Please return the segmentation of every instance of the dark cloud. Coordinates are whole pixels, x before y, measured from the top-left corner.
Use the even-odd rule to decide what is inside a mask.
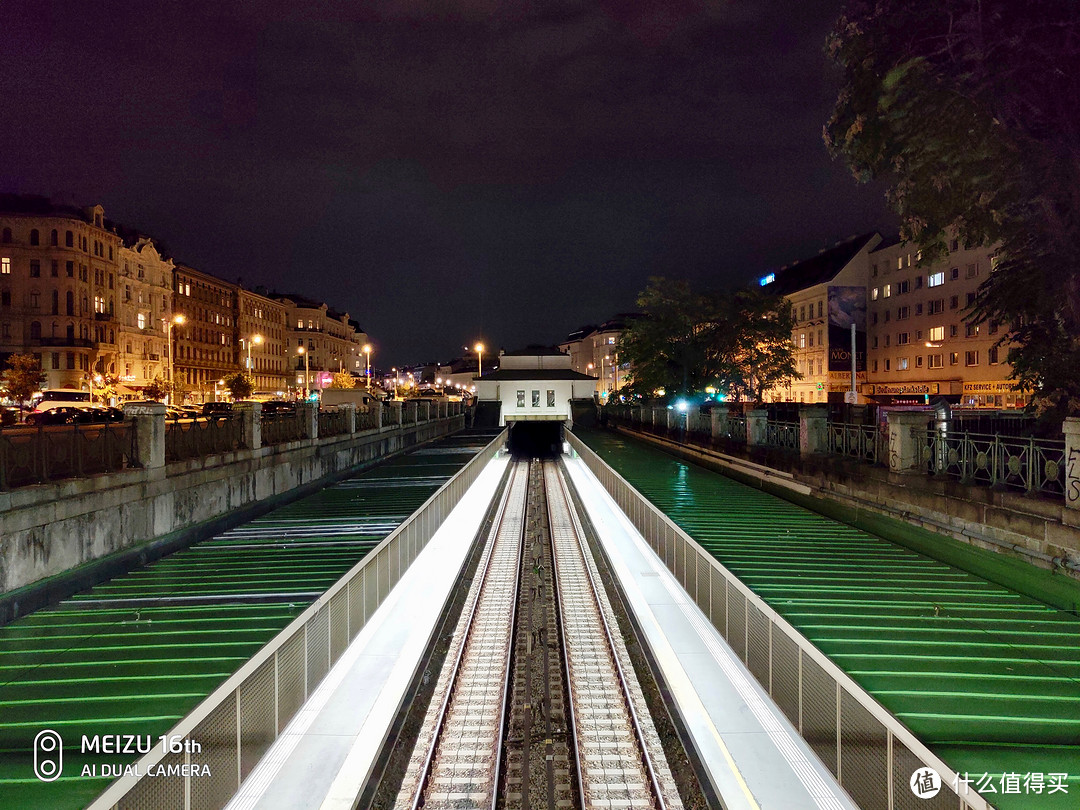
[[[826,154],[819,135],[834,89],[820,49],[841,0],[636,0],[521,0],[382,0],[361,3],[332,0],[318,4],[227,2],[182,4],[21,2],[0,5],[3,154],[0,160],[0,188],[105,204],[109,215],[159,235],[179,258],[225,277],[310,292],[357,316],[393,363],[447,355],[480,333],[494,346],[556,339],[575,326],[629,308],[650,273],[684,277],[701,284],[734,283],[854,232],[890,224],[878,189],[859,187]]]

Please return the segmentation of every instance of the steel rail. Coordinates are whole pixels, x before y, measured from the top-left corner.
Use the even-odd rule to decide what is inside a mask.
[[[482,580],[474,595],[470,605],[466,629],[455,659],[445,695],[439,709],[431,740],[417,782],[417,788],[410,807],[416,810],[422,806],[429,780],[433,773],[436,755],[465,654],[472,639],[477,611],[486,586],[491,569],[491,563],[512,490],[524,464],[526,477],[528,473],[528,462],[516,462],[512,475],[505,485],[505,489],[481,563],[482,571]],[[499,761],[501,757],[496,755],[491,807],[494,808],[498,791]],[[508,689],[504,683],[504,693],[501,713],[504,723]],[[511,637],[516,616],[516,586],[513,613],[511,624]],[[518,565],[517,583],[520,584],[520,564]],[[519,537],[519,564],[522,544]],[[507,655],[507,670],[511,656]],[[522,533],[526,523],[522,520]],[[509,678],[504,676],[504,682],[508,682]],[[502,728],[500,728],[500,742],[502,737]]]
[[[588,551],[584,539],[584,532],[570,498],[562,472],[555,463],[544,462],[545,471],[551,469],[558,484],[558,491],[566,506],[588,581],[591,587],[591,595],[595,603],[609,651],[615,668],[623,701],[630,716],[632,729],[640,751],[642,766],[648,777],[648,786],[658,810],[666,810],[666,804],[641,727],[628,684],[628,680],[617,653],[613,635],[598,590],[598,585],[588,562]],[[551,492],[548,496],[549,526],[554,527],[551,518]],[[582,782],[582,767],[578,762],[579,790]],[[562,615],[562,592],[557,590]],[[586,795],[582,789],[580,795],[584,805]],[[564,636],[563,640],[563,650],[569,649]],[[575,730],[575,756],[578,750]],[[570,694],[569,701],[572,707],[574,697]],[[570,715],[573,719],[573,708]]]

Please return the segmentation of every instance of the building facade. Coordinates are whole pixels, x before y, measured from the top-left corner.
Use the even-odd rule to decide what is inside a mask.
[[[272,295],[285,309],[287,354],[285,363],[290,370],[289,385],[297,389],[320,390],[329,386],[334,373],[346,372],[362,378],[366,369],[366,357],[363,350],[368,338],[357,322],[351,319],[347,313],[337,312],[324,303],[296,295]]]
[[[150,238],[137,236],[126,240],[119,248],[118,293],[117,313],[118,317],[117,364],[118,377],[123,386],[137,392],[158,378],[165,380],[168,375],[167,325],[173,316],[173,260],[162,257]]]
[[[283,397],[289,386],[289,376],[286,372],[287,349],[286,306],[281,302],[259,292],[241,287],[237,288],[235,317],[236,329],[234,344],[236,350],[234,362],[237,367],[248,370],[255,384],[255,397]]]
[[[5,357],[15,353],[32,353],[38,357],[46,378],[46,387],[89,388],[92,376],[117,374],[117,337],[116,284],[121,241],[99,204],[85,209],[56,205],[44,198],[4,195],[0,197],[0,356]]]
[[[966,322],[978,288],[994,267],[995,250],[987,247],[969,248],[950,238],[947,255],[927,266],[921,266],[917,248],[899,241],[879,247],[868,256],[868,291],[870,324],[869,373],[863,392],[877,402],[888,404],[922,403],[939,397],[962,407],[991,408],[1022,408],[1028,398],[1007,379],[1012,367],[1006,362],[1007,346],[994,345],[1001,339],[1002,327],[994,322],[976,325]]]
[[[596,379],[595,394],[603,399],[616,394],[632,377],[632,366],[618,356],[618,343],[629,319],[639,316],[632,314],[621,314],[598,326],[591,325],[580,328],[569,334],[566,340],[559,344],[559,349],[570,358],[570,368],[576,372]]]
[[[183,323],[175,323],[172,330],[173,367],[176,386],[174,401],[203,402],[213,400],[219,394],[223,379],[239,370],[236,354],[235,302],[238,286],[182,264],[176,264],[173,275],[174,316],[183,316]]]

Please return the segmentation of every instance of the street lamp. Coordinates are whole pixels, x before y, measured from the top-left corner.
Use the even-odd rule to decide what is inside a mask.
[[[371,373],[370,368],[370,360],[372,351],[372,347],[370,344],[366,344],[363,348],[363,352],[365,353],[366,361],[366,369],[365,373],[366,387],[370,388],[371,381],[370,376]]]
[[[478,342],[474,348],[478,355],[478,377],[482,375],[482,355],[484,347],[483,344]]]
[[[247,356],[246,361],[246,367],[249,373],[252,371],[252,359],[251,354],[252,344],[257,345],[263,343],[263,337],[259,334],[254,334],[250,339],[240,338],[241,343],[246,345]]]
[[[174,386],[174,358],[172,334],[173,327],[177,325],[183,325],[187,318],[182,314],[175,314],[172,319],[167,322],[167,332],[169,375],[169,390],[167,394],[167,404],[172,404],[172,398]]]
[[[220,396],[218,390],[219,386],[223,386],[225,382],[223,378],[214,383],[215,389],[215,401],[220,401],[219,396]]]
[[[303,355],[305,367],[304,384],[304,398],[307,399],[309,392],[309,356],[302,345],[297,348],[297,354]]]

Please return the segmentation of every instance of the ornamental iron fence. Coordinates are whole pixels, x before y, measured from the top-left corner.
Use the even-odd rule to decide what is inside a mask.
[[[261,432],[261,444],[265,446],[301,440],[303,436],[302,425],[302,415],[299,411],[270,414],[260,414]],[[320,436],[321,434],[321,419],[320,421]]]
[[[1063,497],[1065,486],[1065,442],[1045,439],[1004,437],[996,435],[950,431],[937,428],[912,428],[912,435],[918,445],[920,468],[929,474],[949,476],[964,482],[1006,487],[1031,493]]]
[[[217,416],[206,419],[199,419],[166,423],[165,434],[165,461],[170,462],[198,458],[203,456],[235,450],[245,446],[241,416],[234,414],[226,416]]]
[[[843,455],[874,464],[883,464],[887,463],[888,443],[888,432],[875,425],[828,422],[828,452],[832,454]]]
[[[118,471],[135,465],[137,454],[135,444],[135,432],[129,422],[42,426],[6,430],[0,433],[0,490],[63,479]]]
[[[320,409],[318,413],[318,436],[321,438],[346,434],[349,430],[348,412],[343,409]]]

